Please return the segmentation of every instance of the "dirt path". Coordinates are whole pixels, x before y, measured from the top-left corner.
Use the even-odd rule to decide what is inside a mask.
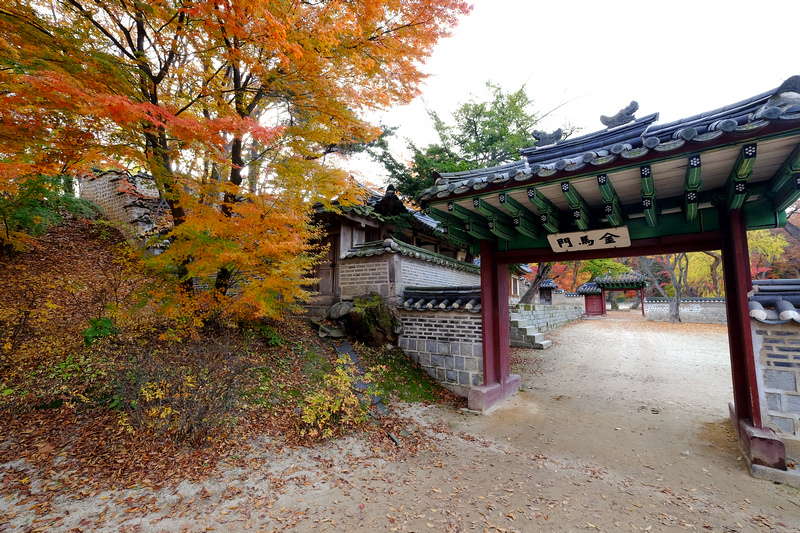
[[[30,526],[59,531],[201,531],[509,531],[800,531],[800,491],[749,477],[741,459],[726,413],[731,391],[725,326],[661,324],[626,320],[631,314],[621,313],[602,320],[582,320],[546,336],[555,342],[549,351],[514,352],[515,370],[522,373],[524,390],[490,416],[479,416],[437,407],[404,408],[419,425],[409,424],[412,437],[432,444],[414,457],[385,458],[364,440],[346,439],[320,448],[262,452],[246,458],[253,466],[227,470],[202,485],[179,482],[155,492],[145,487],[56,502],[49,514],[33,524],[34,512],[16,504],[13,494],[0,503],[8,531],[21,531]]]

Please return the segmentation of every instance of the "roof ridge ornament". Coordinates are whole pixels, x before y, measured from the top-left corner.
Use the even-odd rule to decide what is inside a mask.
[[[639,105],[636,101],[632,101],[629,105],[623,108],[616,114],[610,117],[603,115],[600,118],[601,123],[609,128],[621,126],[635,120],[634,113],[639,109]]]
[[[774,93],[763,106],[750,117],[750,120],[758,120],[762,119],[773,120],[778,118],[792,109],[792,114],[797,112],[794,108],[800,104],[800,76],[796,75],[787,79],[776,89]]]
[[[532,137],[536,140],[536,148],[552,145],[560,141],[563,135],[563,130],[560,128],[550,133],[547,133],[543,131],[537,130],[533,130],[531,133]]]

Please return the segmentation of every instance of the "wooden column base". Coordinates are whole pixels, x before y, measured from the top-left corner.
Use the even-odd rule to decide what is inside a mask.
[[[729,408],[731,420],[737,433],[740,447],[747,460],[749,465],[756,465],[786,471],[786,453],[785,446],[772,429],[768,428],[756,428],[747,420],[737,418],[734,404],[730,403]]]
[[[478,387],[474,387],[469,390],[468,401],[468,408],[472,410],[488,413],[501,402],[515,394],[519,389],[521,385],[521,379],[519,375],[510,374],[499,383],[495,383]]]

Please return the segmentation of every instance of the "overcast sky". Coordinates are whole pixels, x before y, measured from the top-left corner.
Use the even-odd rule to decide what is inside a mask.
[[[473,0],[474,10],[454,31],[452,37],[440,42],[424,70],[431,74],[422,88],[423,96],[410,105],[379,113],[376,119],[389,126],[399,126],[393,151],[402,158],[407,137],[420,147],[438,141],[425,111],[426,105],[447,120],[458,105],[473,97],[484,98],[486,80],[499,84],[508,92],[525,86],[539,113],[556,109],[536,128],[551,131],[568,122],[583,128],[579,135],[603,129],[599,115],[612,115],[635,99],[640,105],[637,118],[658,111],[660,124],[720,107],[778,86],[785,79],[800,72],[794,23],[800,20],[800,0],[717,1],[693,0],[602,2],[559,0]],[[382,185],[381,168],[354,161],[351,167],[361,178]]]

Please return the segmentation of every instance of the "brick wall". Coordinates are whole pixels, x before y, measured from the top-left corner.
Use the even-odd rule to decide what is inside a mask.
[[[800,440],[800,325],[794,322],[776,325],[771,325],[751,320],[751,326],[763,425],[774,429],[782,439]]]
[[[680,305],[680,316],[682,322],[701,323],[727,324],[726,304],[723,302],[700,302],[682,301]],[[650,302],[645,300],[645,316],[647,320],[656,321],[669,321],[669,304],[665,301],[660,301]]]
[[[454,268],[449,268],[422,260],[405,256],[400,256],[401,272],[402,279],[398,281],[402,286],[397,289],[401,292],[407,286],[433,287],[480,285],[480,274],[458,270]]]
[[[396,292],[394,280],[394,254],[385,254],[375,257],[346,259],[341,261],[339,273],[339,282],[341,290],[341,296],[343,300],[351,300],[356,297],[373,292],[379,293],[388,300],[390,305],[396,305]],[[391,296],[395,296],[395,301],[391,302]]]
[[[342,300],[349,300],[373,291],[382,295],[390,306],[395,306],[400,303],[405,286],[437,287],[449,286],[480,285],[480,275],[433,263],[420,259],[393,253],[386,253],[378,256],[349,258],[343,259],[340,264],[339,279]]]
[[[483,384],[482,333],[481,315],[477,314],[450,312],[398,310],[403,327],[403,332],[398,344],[408,357],[417,362],[429,375],[443,384],[446,388],[462,396],[467,396],[469,388]]]

